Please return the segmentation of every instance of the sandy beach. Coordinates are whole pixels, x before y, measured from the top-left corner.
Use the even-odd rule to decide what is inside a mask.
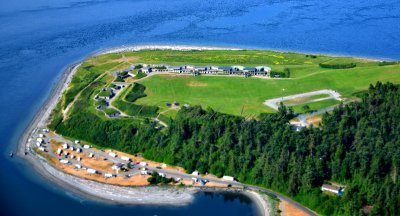
[[[56,86],[54,86],[50,95],[40,110],[35,116],[24,132],[19,141],[17,148],[17,156],[27,160],[38,173],[53,183],[67,192],[72,192],[88,199],[110,203],[130,204],[139,205],[168,205],[179,206],[189,204],[194,198],[195,193],[204,189],[195,187],[191,188],[163,187],[150,186],[144,187],[129,187],[110,185],[94,181],[83,179],[63,172],[50,165],[47,160],[36,154],[30,148],[28,142],[33,133],[39,128],[46,127],[47,122],[52,111],[57,104],[62,94],[67,88],[71,80],[81,63],[77,63],[69,67],[65,70]],[[181,46],[129,46],[110,49],[95,55],[128,51],[132,51],[146,49],[163,49],[186,50],[214,50],[227,49],[229,48],[211,47]],[[261,196],[257,196],[255,192],[246,192],[245,194],[257,201],[260,212],[266,212],[268,204]],[[222,190],[226,191],[228,189],[221,189],[215,188],[214,191]]]

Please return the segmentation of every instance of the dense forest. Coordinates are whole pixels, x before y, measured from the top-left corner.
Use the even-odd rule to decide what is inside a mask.
[[[135,122],[125,119],[105,120],[85,109],[80,109],[64,122],[55,119],[50,126],[60,134],[94,143],[100,146],[113,148],[132,153],[142,153],[146,158],[181,166],[189,172],[196,170],[202,173],[212,173],[219,176],[230,175],[242,182],[258,185],[284,193],[324,215],[363,215],[362,207],[373,206],[370,215],[400,215],[400,182],[399,178],[400,166],[400,87],[389,83],[383,84],[378,82],[375,86],[371,85],[361,97],[361,101],[343,105],[332,112],[323,116],[322,124],[318,127],[305,128],[299,132],[294,131],[288,123],[293,116],[291,109],[282,106],[276,114],[262,114],[256,119],[251,119],[219,113],[211,109],[205,110],[198,106],[181,109],[174,120],[170,120],[169,127],[162,130],[156,129],[151,121]],[[343,197],[321,193],[320,186],[327,181],[336,182],[347,186]]]

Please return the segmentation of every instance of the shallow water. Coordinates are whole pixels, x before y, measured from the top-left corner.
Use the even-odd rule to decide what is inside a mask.
[[[353,1],[283,0],[278,1],[262,0],[245,1],[237,0],[157,0],[108,0],[34,0],[0,0],[0,136],[0,164],[2,168],[0,186],[2,206],[0,212],[6,212],[10,215],[30,215],[40,211],[42,215],[70,215],[76,212],[92,215],[118,215],[122,214],[145,215],[211,215],[224,213],[232,215],[256,214],[254,204],[236,201],[227,203],[221,198],[212,198],[199,194],[195,203],[184,208],[107,206],[72,198],[41,178],[23,161],[8,158],[9,152],[15,149],[15,145],[23,130],[46,99],[66,65],[80,60],[98,50],[126,44],[181,44],[226,46],[288,50],[392,59],[400,59],[400,8],[397,0],[357,0]]]

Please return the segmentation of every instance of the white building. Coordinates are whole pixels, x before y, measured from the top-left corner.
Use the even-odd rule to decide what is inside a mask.
[[[333,185],[323,184],[321,188],[322,191],[334,193],[338,195],[338,196],[342,196],[344,191],[344,188],[342,187],[337,186]]]
[[[234,177],[230,176],[223,176],[222,179],[225,180],[230,181],[234,181]]]

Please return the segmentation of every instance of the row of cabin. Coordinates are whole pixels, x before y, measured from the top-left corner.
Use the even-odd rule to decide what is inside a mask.
[[[198,74],[215,74],[220,73],[233,75],[254,76],[256,75],[261,76],[266,76],[271,72],[271,68],[266,66],[249,67],[237,66],[224,67],[210,66],[193,66],[187,65],[176,67],[172,67],[165,65],[161,66],[150,66],[144,67],[140,69],[141,72],[146,74],[154,72],[166,72],[183,73],[187,73],[195,75]]]

